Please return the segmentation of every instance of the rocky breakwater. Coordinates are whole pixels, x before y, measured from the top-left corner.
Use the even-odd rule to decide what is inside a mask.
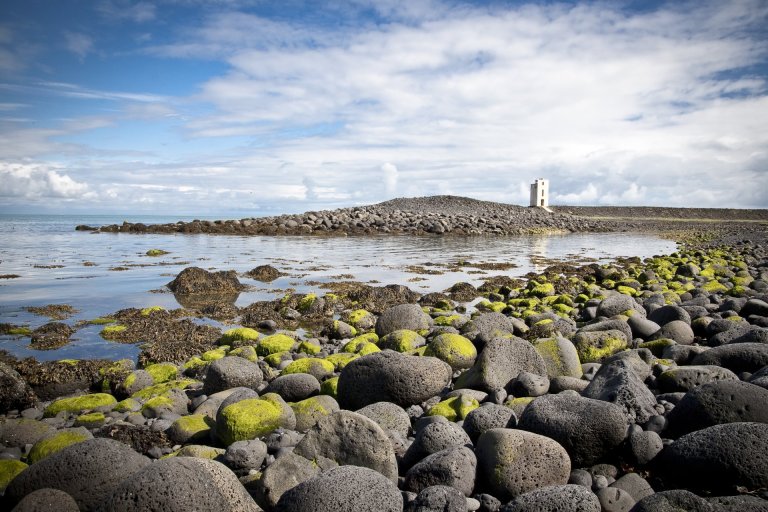
[[[43,397],[24,363],[1,363],[0,482],[3,509],[35,510],[54,499],[59,510],[476,511],[762,511],[768,508],[768,256],[763,245],[748,242],[725,248],[681,250],[673,255],[581,267],[559,265],[524,280],[496,279],[477,289],[466,283],[420,297],[404,287],[288,297],[279,304],[243,308],[234,320],[249,325],[220,332],[209,350],[167,362],[144,359],[139,368],[124,360],[90,371],[90,384],[60,397],[51,387]],[[316,328],[276,329],[299,319],[319,321]],[[78,369],[82,361],[56,363]],[[151,310],[147,317],[174,315]]]
[[[126,223],[100,227],[78,226],[77,230],[91,230],[116,233],[201,233],[243,235],[365,235],[382,233],[393,234],[488,235],[513,235],[550,232],[606,231],[610,225],[603,221],[583,219],[564,213],[551,213],[538,209],[450,196],[434,196],[422,198],[397,199],[374,205],[281,216],[232,220],[178,222],[167,224]]]

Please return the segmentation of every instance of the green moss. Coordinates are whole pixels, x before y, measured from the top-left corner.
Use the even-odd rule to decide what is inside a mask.
[[[347,320],[350,324],[354,326],[358,326],[361,322],[370,323],[373,318],[373,314],[363,309],[358,309],[348,313]]]
[[[264,357],[264,361],[274,368],[278,367],[282,361],[289,360],[291,359],[291,353],[287,351],[283,351],[281,352],[276,352]]]
[[[638,292],[638,291],[631,287],[627,286],[620,285],[616,287],[617,291],[623,294],[628,295],[633,297],[637,296]]]
[[[198,381],[191,379],[178,379],[147,387],[133,394],[131,398],[142,400],[147,400],[153,397],[162,395],[173,389],[185,389],[194,384],[198,383]]]
[[[75,419],[74,427],[79,427],[81,426],[89,429],[94,428],[100,427],[104,424],[106,419],[104,414],[100,412],[91,412],[93,413],[82,414]]]
[[[539,284],[535,281],[531,281],[532,287],[529,283],[528,293],[533,296],[537,297],[541,297],[550,296],[555,294],[555,289],[553,283],[545,283]]]
[[[17,336],[31,336],[32,332],[28,327],[12,327],[14,328],[10,328],[7,332],[8,335]]]
[[[176,379],[178,376],[178,370],[176,366],[170,363],[157,363],[145,367],[145,371],[153,378],[154,383],[161,383]]]
[[[400,352],[404,352],[415,349],[424,344],[425,342],[424,338],[414,331],[402,329],[394,331],[386,335],[380,340],[379,345],[384,348],[388,348]]]
[[[253,439],[270,433],[280,426],[281,407],[267,400],[256,398],[243,400],[227,406],[219,412],[221,421],[217,422],[217,433],[224,445],[228,446],[236,441]]]
[[[260,333],[254,329],[245,327],[235,328],[229,329],[223,333],[219,341],[220,344],[227,344],[231,345],[237,342],[251,341],[255,341],[260,337]]]
[[[349,329],[350,335],[352,336],[356,336],[358,332],[357,328],[351,325],[347,324],[346,324],[345,329]],[[334,332],[339,333],[340,329],[340,327],[342,324],[339,320],[335,320],[334,319],[332,328]],[[343,334],[338,334],[339,337],[343,336]]]
[[[297,352],[306,354],[311,355],[315,355],[321,352],[322,348],[320,345],[306,341],[302,341],[297,348]]]
[[[77,413],[102,407],[112,406],[118,402],[112,395],[105,393],[96,393],[79,396],[66,398],[61,398],[56,400],[47,407],[44,412],[44,417],[51,417],[56,415],[60,412],[64,411],[72,413]]]
[[[109,317],[99,317],[89,321],[90,324],[97,325],[105,325],[115,323],[117,320],[113,318]]]
[[[215,349],[209,350],[205,352],[200,356],[203,361],[211,362],[216,360],[221,359],[226,356],[230,348],[228,345],[223,345]]]
[[[161,306],[152,306],[142,309],[140,313],[142,317],[143,316],[149,316],[153,313],[161,311],[166,311],[164,310],[166,309]]]
[[[379,338],[377,334],[373,332],[362,334],[355,337],[349,341],[365,341],[376,344],[379,342]]]
[[[466,395],[459,395],[461,396],[452,397],[440,402],[429,409],[426,414],[430,416],[440,415],[451,421],[463,420],[469,412],[479,407],[479,402],[475,399]]]
[[[504,404],[505,406],[510,408],[514,411],[516,416],[519,418],[523,413],[528,404],[530,404],[534,399],[534,397],[521,397],[517,398],[512,398],[507,400]]]
[[[203,367],[210,363],[197,356],[193,356],[183,364],[183,368],[184,372],[194,370]]]
[[[593,345],[594,344],[576,343],[577,352],[582,363],[599,362],[607,357],[627,348],[627,344],[625,340],[617,337],[609,337],[602,338],[599,344]]]
[[[380,352],[380,348],[376,344],[372,343],[363,337],[354,338],[344,345],[345,346],[341,349],[345,352],[356,353],[361,355],[365,355],[376,352]]]
[[[146,411],[152,411],[155,413],[151,416],[156,416],[158,411],[162,409],[172,409],[174,405],[173,401],[171,398],[164,396],[155,396],[145,402],[141,408],[141,412],[143,413]]]
[[[347,352],[340,352],[338,353],[332,354],[325,357],[325,360],[333,364],[336,370],[341,370],[351,361],[360,357],[360,354],[356,354]]]
[[[155,257],[161,256],[169,254],[169,252],[164,250],[158,249],[151,249],[146,252],[146,256]]]
[[[63,430],[56,433],[51,436],[41,440],[34,444],[27,457],[27,461],[32,464],[38,462],[48,456],[74,444],[89,440],[91,436],[83,432],[68,430]]]
[[[62,359],[58,361],[57,362],[61,364],[65,364],[71,366],[76,366],[79,362],[79,360],[75,359]]]
[[[317,299],[317,295],[313,293],[309,293],[300,299],[297,306],[297,310],[302,313],[308,312]]]
[[[256,348],[258,354],[262,356],[267,356],[274,353],[291,351],[296,343],[294,339],[282,333],[278,333],[262,338]]]
[[[435,337],[427,346],[424,352],[424,356],[431,356],[436,357],[449,364],[453,370],[470,368],[474,363],[477,356],[477,350],[470,340],[458,334],[448,333],[444,333]]]
[[[204,445],[191,444],[183,447],[169,456],[178,457],[189,457],[213,460],[223,456],[227,451],[223,449]]]
[[[188,442],[198,442],[207,440],[210,435],[212,426],[215,426],[215,421],[204,414],[190,414],[179,418],[174,422],[171,428],[184,433],[184,437],[188,439]]]
[[[324,376],[332,374],[334,370],[334,365],[330,362],[326,360],[317,358],[308,357],[306,358],[298,359],[292,362],[282,370],[282,374],[287,375],[287,374],[304,373],[311,374],[319,379]]]
[[[730,291],[727,287],[721,283],[715,280],[710,280],[700,287],[702,289],[710,293],[724,293]]]
[[[115,339],[117,335],[125,331],[128,328],[124,325],[117,324],[119,325],[109,325],[103,328],[100,333],[101,337],[107,340]]]
[[[256,350],[254,346],[249,345],[245,345],[237,348],[229,352],[227,356],[234,356],[243,358],[252,362],[258,362],[258,355]]]
[[[131,398],[128,398],[117,403],[113,409],[114,411],[122,413],[139,411],[142,405],[137,401]]]
[[[666,347],[675,345],[676,344],[673,340],[665,338],[659,339],[641,343],[638,346],[638,348],[645,348],[650,350],[655,357],[661,357],[663,352]]]
[[[534,348],[540,354],[546,365],[548,374],[550,378],[557,376],[568,376],[580,378],[583,374],[580,364],[576,364],[568,367],[563,359],[561,351],[560,340],[554,337],[552,338],[541,338],[534,342]],[[570,344],[567,340],[565,343]]]
[[[0,459],[0,492],[4,491],[11,482],[17,476],[28,467],[28,465],[18,460],[10,459]]]
[[[330,377],[332,378],[327,379],[321,383],[321,394],[328,395],[336,399],[338,396],[337,390],[339,377]]]
[[[465,323],[466,319],[463,315],[456,314],[454,315],[445,315],[437,316],[434,320],[434,324],[437,326],[450,326],[455,327],[464,323]]]

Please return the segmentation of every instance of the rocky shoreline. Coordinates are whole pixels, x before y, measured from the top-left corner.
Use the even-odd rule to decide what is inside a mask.
[[[753,220],[712,227],[712,223],[687,223],[683,229],[664,223],[664,233],[686,241],[675,254],[581,266],[560,263],[520,279],[496,276],[478,288],[466,283],[422,295],[404,287],[341,283],[325,295],[296,294],[239,308],[232,302],[241,286],[234,272],[187,268],[168,285],[191,309],[126,309],[101,319],[103,337],[117,343],[143,343],[139,361],[70,360],[45,363],[2,356],[0,372],[0,507],[27,512],[54,502],[59,510],[443,511],[547,511],[768,510],[768,260],[763,223]],[[658,226],[658,215],[637,214],[637,226]],[[280,270],[263,266],[252,273],[267,280]],[[216,329],[206,318],[233,325],[231,329]],[[402,204],[395,201],[388,208],[402,212]]]
[[[561,206],[553,207],[551,212],[539,209],[452,196],[432,196],[417,198],[400,198],[373,205],[268,217],[209,221],[201,220],[163,224],[124,223],[96,227],[84,225],[77,226],[76,230],[109,233],[167,233],[250,235],[298,235],[355,236],[380,234],[441,235],[489,235],[496,236],[562,232],[596,232],[638,230],[667,231],[676,227],[669,222],[687,221],[689,227],[698,226],[704,229],[712,229],[712,219],[743,225],[750,222],[768,222],[768,210],[705,209],[629,207],[581,207]]]

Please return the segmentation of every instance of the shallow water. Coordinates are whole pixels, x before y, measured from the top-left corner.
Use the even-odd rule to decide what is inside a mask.
[[[336,281],[359,281],[377,285],[402,284],[420,292],[441,291],[462,280],[476,285],[493,275],[521,276],[531,271],[540,271],[557,259],[576,263],[605,262],[623,256],[645,257],[674,251],[675,243],[649,235],[614,233],[522,236],[518,237],[424,237],[402,236],[327,238],[310,237],[243,237],[200,235],[147,235],[74,232],[77,224],[102,225],[122,222],[124,218],[106,217],[0,216],[0,275],[17,274],[18,278],[0,280],[0,322],[37,327],[51,320],[25,311],[24,307],[67,303],[79,311],[64,321],[70,324],[103,316],[123,308],[158,305],[172,309],[180,306],[165,286],[184,267],[197,266],[212,270],[234,270],[241,274],[257,266],[268,263],[288,275],[265,284],[243,276],[239,280],[250,287],[235,302],[239,306],[283,296],[288,291],[326,293],[321,284]],[[138,347],[107,342],[99,337],[100,326],[90,326],[78,331],[69,346],[51,352],[28,349],[29,338],[0,336],[0,348],[19,356],[33,356],[42,361],[67,358],[136,357]],[[498,263],[515,265],[505,270],[482,270],[470,265],[474,263]],[[167,222],[178,219],[135,217],[124,220],[151,223]],[[145,256],[148,249],[162,249],[170,253],[160,257]],[[458,262],[466,262],[459,268],[446,268]]]

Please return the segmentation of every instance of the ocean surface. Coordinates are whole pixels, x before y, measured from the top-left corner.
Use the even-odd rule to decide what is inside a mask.
[[[214,235],[146,235],[78,232],[74,228],[81,223],[94,226],[129,222],[160,223],[189,220],[193,217],[0,215],[0,322],[37,328],[51,319],[28,312],[25,307],[67,303],[78,311],[64,321],[72,325],[130,307],[162,306],[170,309],[180,306],[166,286],[184,267],[197,266],[211,270],[234,270],[241,274],[259,265],[270,264],[287,275],[265,284],[243,276],[239,280],[250,287],[238,297],[236,305],[245,306],[255,301],[279,298],[289,291],[325,293],[322,284],[334,281],[357,281],[376,285],[401,284],[420,292],[441,291],[462,280],[477,285],[493,275],[521,276],[531,271],[541,271],[556,260],[581,264],[610,261],[618,257],[638,256],[642,258],[675,251],[675,243],[651,235],[614,233],[488,237],[389,236],[320,238],[316,237],[245,237]],[[139,347],[106,342],[99,335],[100,325],[78,329],[69,345],[58,350],[44,351],[29,349],[29,337],[0,336],[0,348],[20,357],[34,356],[39,360],[136,357]],[[156,258],[145,255],[149,249],[160,249],[170,253]],[[503,269],[487,270],[487,263],[500,263]]]

